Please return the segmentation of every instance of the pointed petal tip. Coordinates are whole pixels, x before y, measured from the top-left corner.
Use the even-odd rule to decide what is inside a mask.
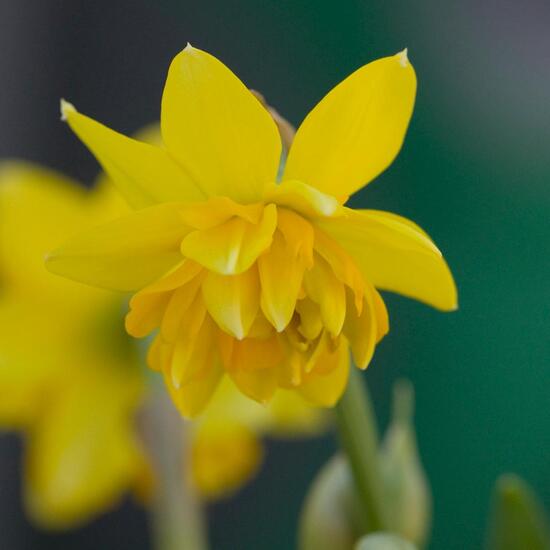
[[[449,300],[447,303],[441,304],[438,308],[436,305],[436,309],[438,309],[443,312],[450,313],[456,312],[459,308],[458,298],[456,295],[453,300]]]
[[[270,316],[270,321],[273,327],[276,331],[278,333],[282,333],[285,329],[289,323],[290,321],[280,315],[277,315],[277,312],[276,312]]]
[[[409,63],[408,52],[408,48],[406,48],[396,54],[396,58],[397,57],[400,64],[404,68],[408,66],[410,62]]]
[[[73,112],[76,112],[76,107],[75,109],[74,105],[62,98],[61,97],[60,102],[61,121],[67,121],[68,119],[69,114]]]
[[[43,257],[43,262],[45,267],[48,271],[52,272],[51,267],[52,260],[54,260],[56,255],[55,252],[57,251],[51,251],[46,253]]]
[[[174,388],[174,389],[179,390],[181,386],[181,381],[180,377],[176,375],[176,374],[172,369],[171,376],[171,381]]]

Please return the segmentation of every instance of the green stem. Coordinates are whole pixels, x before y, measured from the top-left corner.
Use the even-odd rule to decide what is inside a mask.
[[[152,533],[155,550],[207,550],[207,545],[203,515],[200,503],[196,496],[190,477],[190,469],[183,464],[191,455],[189,447],[189,425],[182,420],[170,401],[162,385],[151,383],[150,401],[145,411],[144,426],[144,438],[154,468],[156,484],[150,510],[152,525]]]
[[[358,499],[363,509],[364,528],[368,525],[369,532],[388,529],[388,523],[384,497],[384,491],[379,464],[378,449],[378,436],[374,412],[367,387],[362,381],[360,372],[352,368],[347,388],[336,408],[337,422],[341,443],[348,457],[356,486]]]

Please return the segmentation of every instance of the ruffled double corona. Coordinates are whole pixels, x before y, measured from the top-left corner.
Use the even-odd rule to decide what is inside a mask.
[[[399,152],[412,113],[416,89],[416,75],[404,52],[364,65],[332,90],[308,115],[297,132],[280,179],[281,141],[275,122],[259,101],[229,69],[210,54],[188,46],[171,63],[163,96],[161,119],[162,145],[154,146],[125,137],[81,114],[65,101],[62,105],[63,117],[95,155],[135,212],[80,236],[50,255],[48,269],[73,279],[112,289],[135,291],[125,327],[136,338],[156,333],[149,354],[149,366],[162,372],[176,404],[184,415],[191,417],[202,410],[223,376],[228,374],[244,394],[260,402],[268,402],[278,388],[295,389],[315,405],[333,406],[347,385],[350,347],[357,367],[367,368],[377,343],[388,331],[387,310],[376,288],[398,292],[447,311],[457,307],[454,281],[439,250],[422,230],[404,218],[381,211],[354,211],[342,205],[348,197],[382,172]]]

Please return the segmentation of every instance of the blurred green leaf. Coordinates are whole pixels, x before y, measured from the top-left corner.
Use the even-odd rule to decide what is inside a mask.
[[[390,533],[379,532],[366,536],[359,541],[355,547],[355,550],[415,550],[415,546],[413,544],[397,535]]]
[[[487,550],[550,550],[550,532],[544,511],[536,496],[527,483],[514,474],[507,474],[500,477],[496,484],[493,500],[492,511],[488,534],[487,545]]]

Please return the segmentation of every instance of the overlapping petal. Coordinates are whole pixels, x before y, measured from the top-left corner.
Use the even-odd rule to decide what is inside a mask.
[[[169,368],[174,388],[179,389],[196,380],[203,379],[210,370],[210,364],[216,362],[217,358],[212,345],[212,340],[216,329],[214,323],[205,315],[206,311],[204,305],[200,299],[196,299],[184,319],[181,327],[183,332],[174,343],[171,361]]]
[[[232,217],[220,225],[206,229],[190,232],[181,243],[181,251],[184,256],[193,260],[212,271],[225,275],[239,274],[249,269],[259,256],[263,252],[270,246],[277,222],[277,210],[275,205],[269,204],[263,210],[262,216],[257,224],[251,223],[245,219],[238,216]]]
[[[211,360],[204,363],[204,368],[200,376],[193,378],[178,388],[174,386],[169,373],[165,373],[165,381],[173,401],[180,412],[184,416],[190,418],[194,417],[202,411],[214,393],[223,375],[223,370],[218,361]]]
[[[287,326],[294,314],[297,299],[301,291],[304,272],[310,261],[311,249],[311,242],[308,251],[307,238],[308,225],[302,225],[302,235],[293,235],[288,232],[286,236],[279,230],[275,235],[270,250],[258,259],[258,267],[261,284],[261,305],[263,313],[273,326],[280,332]]]
[[[307,375],[298,389],[301,395],[310,403],[315,406],[330,407],[335,405],[344,391],[348,381],[350,365],[348,348],[342,341],[335,349],[327,346],[317,358],[314,371]]]
[[[127,332],[137,338],[145,336],[162,324],[167,310],[168,312],[167,323],[174,323],[171,318],[175,316],[176,330],[182,315],[186,313],[186,308],[182,306],[181,302],[177,302],[175,315],[171,316],[171,310],[175,309],[174,304],[178,299],[172,291],[185,287],[184,292],[177,291],[182,295],[189,305],[199,287],[200,280],[193,281],[202,270],[199,265],[189,260],[184,260],[161,278],[134,295],[130,301],[130,310],[126,317],[125,323]],[[189,287],[189,283],[194,284],[194,289]]]
[[[298,179],[344,201],[350,195],[368,183],[389,166],[401,148],[413,109],[416,91],[416,78],[413,66],[407,61],[406,51],[393,56],[379,59],[360,68],[330,91],[308,115],[299,127],[289,154],[283,179]]]
[[[135,208],[141,208],[162,202],[182,201],[186,202],[204,200],[206,195],[189,176],[170,156],[163,148],[136,140],[125,136],[76,111],[74,107],[66,102],[62,102],[62,115],[71,128],[92,152],[130,205]]]
[[[242,203],[248,203],[260,200],[265,186],[275,180],[279,165],[281,152],[281,141],[277,127],[269,113],[239,79],[221,62],[209,54],[188,45],[171,63],[162,99],[161,128],[164,141],[170,152],[190,176],[210,195],[221,195],[228,196]]]
[[[278,184],[272,184],[267,187],[264,196],[264,201],[271,202],[283,207],[287,207],[309,218],[333,216],[339,215],[341,211],[341,207],[339,203],[332,195],[324,193],[312,186],[297,180],[285,180]]]
[[[362,369],[366,369],[370,362],[374,353],[375,347],[378,342],[388,331],[387,312],[384,303],[375,289],[369,286],[366,290],[364,299],[364,303],[359,314],[352,304],[353,298],[348,290],[348,305],[345,322],[343,328],[343,332],[350,344],[351,349],[356,366]]]
[[[241,274],[225,276],[212,272],[207,275],[202,286],[202,291],[207,310],[220,328],[236,338],[242,339],[247,336],[259,310],[260,302],[260,283],[257,266],[254,266]]]
[[[312,300],[319,306],[322,320],[325,327],[331,332],[333,336],[337,336],[340,332],[344,322],[346,311],[346,305],[345,290],[344,286],[337,278],[327,262],[317,255],[313,267],[305,273],[304,282],[304,286],[308,296]]]
[[[362,211],[347,210],[346,217],[320,221],[318,226],[343,247],[351,256],[367,281],[371,282],[375,287],[395,292],[419,300],[442,310],[452,310],[457,308],[457,296],[455,283],[448,267],[440,252],[430,239],[410,222],[394,214],[388,215],[383,212],[366,210]]]
[[[278,369],[274,367],[256,370],[247,370],[236,368],[228,371],[228,374],[239,389],[243,394],[256,401],[263,404],[267,404],[273,397],[278,386]]]
[[[140,289],[158,278],[181,261],[180,243],[189,230],[180,219],[178,203],[163,203],[133,213],[93,229],[82,234],[50,254],[47,259],[47,267],[51,271],[77,281],[115,290],[128,291]]]

